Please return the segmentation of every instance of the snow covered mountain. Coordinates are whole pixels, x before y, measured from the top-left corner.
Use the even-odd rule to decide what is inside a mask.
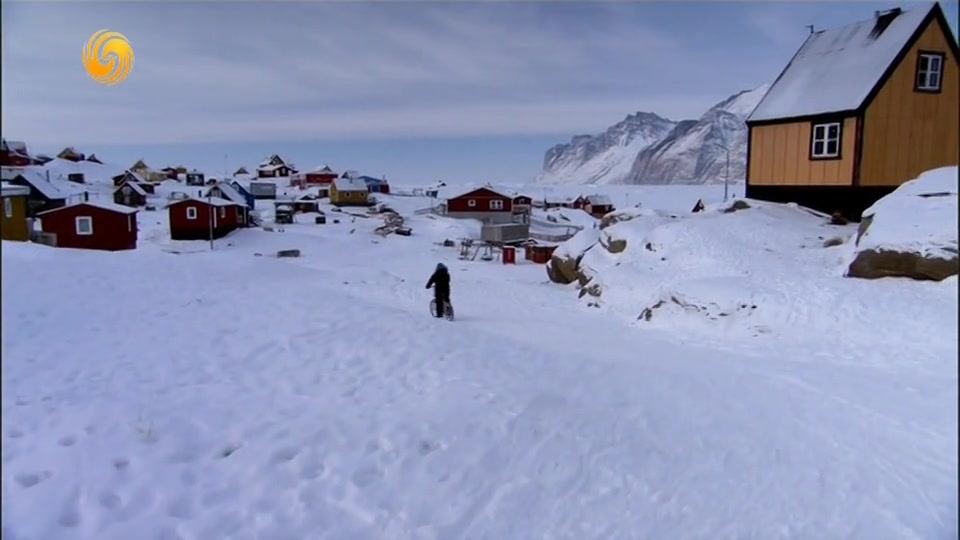
[[[744,122],[768,90],[769,84],[756,89],[740,92],[713,106],[699,120],[670,121],[651,113],[640,113],[631,116],[597,136],[581,135],[573,138],[571,143],[553,147],[545,154],[543,171],[537,182],[553,184],[698,184],[723,181],[726,170],[727,148],[730,156],[729,178],[732,182],[744,179],[747,129]]]
[[[640,151],[663,138],[678,124],[650,112],[636,112],[598,135],[578,135],[573,137],[570,143],[557,145],[547,151],[544,159],[543,172],[538,181],[544,183],[563,184],[586,183],[623,183],[630,174],[633,162]]]

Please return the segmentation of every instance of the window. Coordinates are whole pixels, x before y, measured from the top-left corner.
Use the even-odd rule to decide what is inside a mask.
[[[88,216],[80,216],[75,218],[76,234],[79,235],[92,235],[93,231],[92,218]]]
[[[187,219],[192,220],[198,219],[197,218],[197,208],[195,207],[188,207],[186,210],[186,215]]]
[[[915,90],[921,92],[940,93],[942,86],[942,79],[945,57],[944,53],[934,52],[921,52],[918,56]]]
[[[504,200],[496,199],[491,199],[489,202],[489,208],[492,210],[501,210],[504,208],[503,201]]]
[[[811,159],[840,159],[841,124],[837,122],[813,124],[811,135],[811,148],[810,155]]]
[[[6,218],[13,218],[13,210],[12,199],[8,198],[4,198],[4,214]]]
[[[219,215],[220,213],[220,218],[225,218],[226,214],[226,208],[224,207],[220,207],[220,210]]]
[[[477,200],[472,199],[468,200],[468,207],[476,207],[476,201]]]

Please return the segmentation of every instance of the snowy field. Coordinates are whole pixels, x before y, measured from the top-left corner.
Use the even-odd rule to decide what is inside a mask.
[[[699,197],[710,205],[722,199],[723,187],[600,188],[615,200],[684,214],[672,223],[649,222],[663,265],[637,255],[601,269],[608,289],[599,308],[591,307],[570,288],[549,282],[543,265],[464,261],[440,241],[478,234],[479,224],[413,214],[431,201],[413,197],[383,197],[404,216],[415,235],[379,237],[372,232],[381,220],[326,212],[340,224],[314,225],[306,215],[280,233],[245,229],[215,242],[173,242],[166,238],[166,213],[140,212],[140,249],[119,253],[86,252],[3,242],[2,529],[3,540],[258,539],[745,539],[956,539],[958,530],[957,284],[851,280],[837,273],[840,248],[823,248],[821,237],[853,235],[855,227],[826,227],[820,219],[786,207],[694,216],[687,214]],[[662,312],[647,324],[636,319],[643,306],[671,291],[715,305],[750,297],[758,306],[750,315],[719,323],[698,313]],[[451,267],[456,322],[430,319],[425,281],[439,260]],[[276,249],[302,249],[301,258],[277,259]]]

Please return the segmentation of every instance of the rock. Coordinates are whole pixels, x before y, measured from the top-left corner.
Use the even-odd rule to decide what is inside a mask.
[[[600,235],[600,243],[609,253],[615,254],[623,252],[627,246],[627,241],[624,239],[615,239],[605,232]]]
[[[956,255],[951,259],[935,257],[927,257],[918,253],[906,252],[880,249],[876,250],[871,249],[858,252],[848,269],[846,276],[868,279],[875,279],[887,277],[907,277],[918,280],[940,281],[949,277],[960,274],[960,259]]]
[[[279,258],[287,258],[300,257],[301,253],[299,249],[291,249],[287,250],[278,250],[276,256]]]
[[[731,205],[723,210],[723,213],[727,213],[727,214],[735,212],[739,210],[743,210],[751,208],[749,204],[742,200],[738,199],[733,201]]]
[[[554,255],[546,266],[547,273],[549,278],[552,282],[565,285],[577,281],[578,269],[580,258],[564,257]]]
[[[615,224],[628,221],[641,216],[644,213],[629,209],[625,210],[615,211],[607,214],[602,217],[599,224],[599,229],[602,230]]]
[[[823,247],[826,248],[838,246],[842,245],[846,242],[843,238],[839,237],[835,237],[828,239],[823,242]]]
[[[845,218],[841,212],[834,212],[831,216],[829,223],[832,225],[840,226],[848,224],[848,220]]]

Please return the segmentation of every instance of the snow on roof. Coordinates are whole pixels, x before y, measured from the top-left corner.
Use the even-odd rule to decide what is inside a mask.
[[[589,204],[594,205],[608,205],[612,206],[613,204],[612,200],[609,196],[600,194],[594,194],[586,197]]]
[[[367,191],[368,189],[366,183],[358,179],[352,178],[337,178],[333,183],[338,191]]]
[[[130,186],[136,193],[142,196],[146,196],[147,193],[138,182],[134,182],[127,180],[121,186],[117,187],[115,191],[121,190],[126,186]]]
[[[86,201],[81,201],[38,213],[37,215],[40,216],[80,206],[90,206],[113,212],[124,214],[133,214],[138,212],[138,209],[113,203],[112,202],[97,200],[88,200]]]
[[[311,170],[312,173],[324,173],[337,174],[327,165],[320,165],[322,166],[318,166]]]
[[[20,177],[39,192],[45,197],[52,200],[60,199],[64,199],[70,196],[82,192],[72,184],[51,174],[48,180],[48,172],[42,168],[28,167],[20,169],[16,170],[16,174],[12,174],[10,179]]]
[[[198,197],[190,197],[168,203],[167,207],[187,202],[197,202],[218,207],[225,206],[236,206],[240,204],[223,198],[215,197],[200,198]]]
[[[30,191],[28,187],[14,185],[6,182],[2,182],[2,196],[24,196],[29,195]]]
[[[901,12],[878,37],[872,35],[878,21],[877,17],[835,29],[823,30],[810,35],[747,120],[749,122],[806,116],[858,109],[901,51],[937,4],[925,3]]]
[[[27,154],[27,147],[25,142],[21,141],[15,141],[3,139],[3,144],[5,148],[10,151],[25,154]]]
[[[210,188],[212,189],[217,188],[225,198],[238,204],[246,206],[247,202],[246,198],[238,192],[234,186],[225,182],[221,182]]]

